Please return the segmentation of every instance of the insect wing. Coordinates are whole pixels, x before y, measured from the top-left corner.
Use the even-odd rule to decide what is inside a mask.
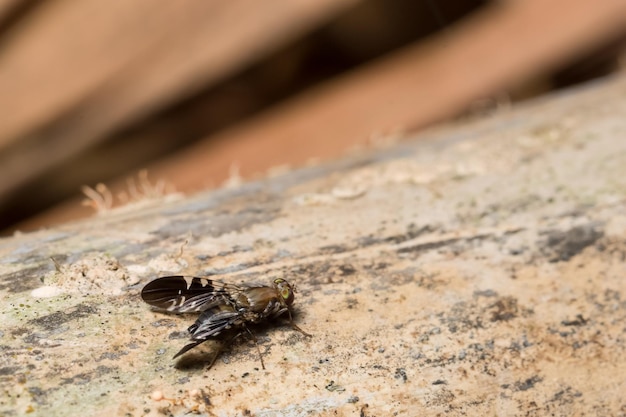
[[[221,311],[216,313],[212,310],[204,312],[188,330],[193,340],[205,340],[219,335],[224,331],[228,330],[243,323],[241,313],[231,309],[230,311]]]
[[[202,313],[195,323],[188,328],[192,342],[184,346],[174,357],[175,358],[183,354],[198,345],[221,334],[223,332],[242,324],[241,313],[237,312],[232,307],[221,305],[213,308]]]
[[[183,276],[169,276],[156,279],[147,284],[142,290],[141,296],[145,302],[157,308],[172,312],[184,313],[204,311],[219,305],[233,303],[231,294],[241,290],[239,287],[229,284],[204,278]]]

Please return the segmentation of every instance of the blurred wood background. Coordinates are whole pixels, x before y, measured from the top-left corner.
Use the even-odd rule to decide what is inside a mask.
[[[271,168],[299,165],[336,158],[358,147],[364,147],[455,118],[498,111],[519,100],[624,69],[624,48],[626,36],[626,2],[615,0],[492,1],[318,0],[253,0],[159,2],[152,0],[123,1],[1,0],[0,7],[0,227],[6,233],[46,226],[94,213],[92,208],[81,206],[81,186],[105,182],[114,206],[129,198],[128,180],[145,168],[149,174],[138,181],[163,181],[169,188],[188,193],[230,181],[266,175]]]

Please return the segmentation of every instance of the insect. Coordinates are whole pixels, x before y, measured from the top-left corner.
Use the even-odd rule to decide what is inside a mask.
[[[245,284],[239,285],[206,278],[183,276],[168,276],[153,280],[142,289],[141,296],[146,303],[165,311],[175,313],[186,313],[201,312],[200,317],[187,329],[190,334],[191,342],[184,346],[174,357],[174,359],[206,341],[211,340],[226,341],[225,346],[229,345],[242,335],[247,334],[251,336],[257,346],[263,370],[264,364],[255,336],[248,327],[249,324],[255,324],[287,314],[291,327],[306,336],[312,336],[299,328],[293,321],[292,311],[295,289],[289,282],[281,278],[274,279],[271,286],[255,284]],[[211,366],[220,352],[218,351],[209,365]]]

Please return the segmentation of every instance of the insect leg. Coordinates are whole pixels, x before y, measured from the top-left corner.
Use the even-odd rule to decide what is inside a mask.
[[[240,333],[237,333],[231,338],[227,341],[226,342],[222,342],[219,344],[220,346],[216,351],[214,355],[207,368],[208,369],[210,369],[220,355],[222,353],[238,338],[243,335],[243,332],[238,332]]]
[[[252,339],[254,342],[258,352],[262,367],[263,371],[264,370],[266,369],[264,363],[262,355],[259,347],[258,344],[256,336],[253,334],[247,326],[243,326],[244,328],[252,338]]]
[[[297,331],[308,337],[312,337],[312,335],[308,333],[303,330],[298,326],[297,326],[293,320],[292,316],[291,311],[290,309],[286,310],[288,311],[289,322],[292,328]]]

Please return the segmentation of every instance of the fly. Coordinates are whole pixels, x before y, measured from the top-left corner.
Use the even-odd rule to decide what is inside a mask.
[[[265,367],[255,336],[248,327],[249,324],[254,324],[277,318],[287,312],[289,322],[293,329],[307,336],[312,336],[302,330],[293,322],[292,311],[295,289],[289,282],[281,278],[274,279],[271,286],[252,284],[238,285],[206,278],[183,276],[168,276],[153,280],[142,289],[141,296],[145,302],[161,310],[173,313],[186,313],[201,312],[200,316],[188,329],[191,341],[174,356],[174,359],[204,342],[210,340],[222,341],[227,346],[246,333],[251,336],[257,346],[263,370]],[[218,351],[209,366],[213,364],[220,352]]]

